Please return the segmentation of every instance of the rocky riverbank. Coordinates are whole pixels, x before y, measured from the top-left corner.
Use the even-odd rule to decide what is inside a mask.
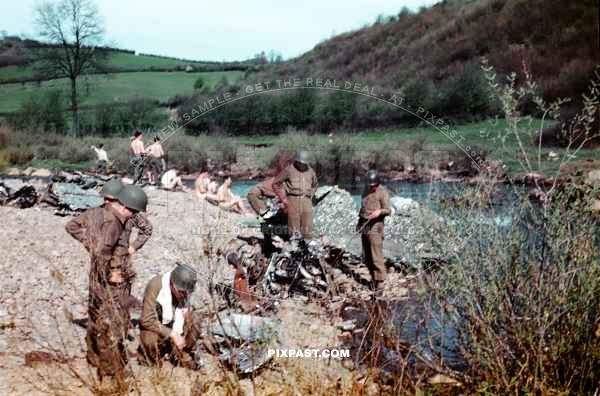
[[[86,316],[88,257],[83,247],[65,232],[64,227],[69,218],[54,216],[54,208],[38,205],[28,209],[0,207],[4,233],[0,243],[2,251],[0,289],[0,394],[72,393],[89,394],[93,389],[93,377],[85,361],[84,323]],[[138,275],[133,286],[133,295],[141,300],[145,285],[153,276],[171,269],[177,260],[186,260],[196,266],[201,277],[192,302],[207,319],[222,304],[209,294],[209,281],[231,278],[231,269],[214,257],[214,253],[225,248],[227,242],[238,235],[248,236],[257,235],[257,230],[239,227],[241,216],[223,211],[203,201],[196,201],[191,194],[158,190],[147,188],[150,201],[148,215],[155,228],[152,238],[133,258],[133,266]],[[341,306],[341,299],[327,310],[317,301],[300,296],[283,300],[276,313],[283,325],[282,349],[331,348],[338,346],[342,331],[336,327],[335,306]],[[310,386],[313,392],[322,393],[330,386],[351,386],[361,374],[347,369],[343,360],[309,359],[283,359],[277,359],[260,373],[254,384],[255,388],[277,393],[283,392],[287,386]],[[132,330],[129,348],[134,373],[144,394],[163,393],[169,389],[185,390],[184,395],[195,387],[214,394],[223,394],[230,384],[233,373],[221,370],[216,358],[208,355],[206,368],[198,373],[180,369],[158,371],[163,382],[156,384],[148,368],[138,366],[135,359],[136,331]],[[248,388],[248,379],[235,385]],[[320,373],[307,380],[306,373]],[[251,389],[243,392],[251,395]]]

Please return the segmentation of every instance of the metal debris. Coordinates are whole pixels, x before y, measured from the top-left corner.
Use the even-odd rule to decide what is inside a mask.
[[[239,314],[228,311],[222,311],[217,314],[218,318],[208,326],[208,330],[213,336],[218,336],[220,340],[218,348],[221,353],[220,358],[226,361],[242,373],[250,373],[261,367],[270,360],[268,349],[273,348],[279,341],[281,330],[281,323],[279,319],[250,315]]]

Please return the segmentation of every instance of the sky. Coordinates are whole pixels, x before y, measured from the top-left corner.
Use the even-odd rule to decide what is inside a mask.
[[[405,6],[412,10],[435,4],[437,0],[264,0],[95,0],[106,29],[105,39],[109,45],[141,52],[196,60],[229,61],[247,59],[262,51],[274,50],[287,59],[297,56],[311,49],[320,42],[333,36],[372,23],[379,14],[395,15]],[[3,4],[0,16],[0,30],[12,35],[24,35],[35,39],[34,8],[41,0],[1,0]]]

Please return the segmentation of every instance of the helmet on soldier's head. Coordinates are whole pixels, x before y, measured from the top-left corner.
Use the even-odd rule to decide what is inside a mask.
[[[147,207],[147,203],[148,199],[146,194],[141,187],[134,185],[124,185],[120,191],[117,197],[120,203],[124,206],[131,210],[141,212],[145,212]]]
[[[380,184],[380,181],[379,176],[377,171],[373,169],[372,169],[367,172],[367,180],[370,185],[373,185]]]
[[[175,269],[171,273],[171,280],[173,284],[178,290],[183,290],[191,294],[194,290],[197,279],[197,274],[195,270],[188,265],[183,263],[176,263],[177,265]]]
[[[106,182],[101,189],[100,193],[104,198],[111,199],[117,199],[119,193],[123,187],[121,180],[117,178],[112,178]]]
[[[309,165],[310,161],[310,155],[307,151],[303,150],[299,150],[296,154],[293,160],[295,162],[297,162],[305,165]]]

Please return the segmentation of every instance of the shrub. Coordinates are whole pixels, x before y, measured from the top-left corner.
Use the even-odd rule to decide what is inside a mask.
[[[30,162],[34,158],[34,154],[30,148],[26,146],[18,146],[14,147],[10,147],[5,150],[5,157],[9,164],[16,165],[24,165]]]
[[[199,90],[203,88],[205,83],[203,78],[202,77],[198,77],[195,81],[194,84],[194,88],[195,90]]]
[[[19,110],[13,116],[9,117],[9,122],[15,127],[19,129],[40,129],[46,131],[54,131],[62,133],[66,126],[64,98],[60,90],[51,90],[39,95],[30,95],[22,104]]]
[[[457,337],[455,346],[467,363],[466,375],[482,390],[495,394],[524,393],[555,393],[592,394],[600,379],[600,350],[594,331],[600,312],[600,259],[597,248],[599,241],[595,224],[590,221],[589,196],[574,188],[568,188],[553,196],[552,201],[542,211],[524,204],[511,214],[512,223],[505,227],[492,222],[483,223],[484,214],[470,207],[458,212],[452,209],[453,217],[462,219],[448,226],[450,240],[457,242],[460,247],[451,264],[442,268],[427,281],[429,289],[439,305],[428,303],[432,311],[443,312],[437,319],[451,328]]]

